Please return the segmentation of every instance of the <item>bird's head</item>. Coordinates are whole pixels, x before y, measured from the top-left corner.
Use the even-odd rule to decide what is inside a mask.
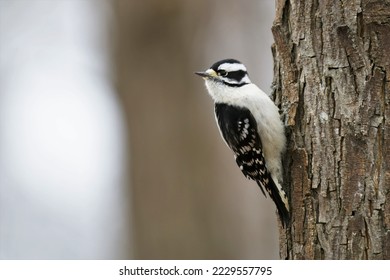
[[[247,84],[251,84],[246,68],[242,63],[237,60],[233,59],[225,59],[217,62],[213,64],[210,68],[203,72],[196,72],[194,73],[204,78],[208,82],[213,82],[217,83],[231,87],[240,87]]]

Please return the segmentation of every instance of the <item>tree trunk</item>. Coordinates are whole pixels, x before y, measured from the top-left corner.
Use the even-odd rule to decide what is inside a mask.
[[[291,227],[281,231],[280,254],[283,259],[390,259],[390,253],[390,63],[390,1],[352,0],[348,1],[316,0],[278,0],[276,6],[276,16],[272,30],[274,35],[274,94],[284,113],[287,128],[288,144],[284,162],[285,170],[285,184],[290,194],[292,213]]]

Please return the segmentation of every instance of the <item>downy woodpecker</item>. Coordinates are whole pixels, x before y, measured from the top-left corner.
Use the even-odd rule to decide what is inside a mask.
[[[215,102],[215,116],[221,135],[228,146],[234,152],[236,162],[244,175],[248,178],[256,181],[265,197],[264,188],[275,202],[283,227],[289,222],[289,205],[287,196],[282,187],[282,171],[281,156],[285,146],[285,141],[284,127],[279,115],[278,108],[268,96],[254,84],[250,81],[245,65],[234,59],[227,59],[216,62],[204,72],[196,72],[196,74],[204,78],[207,90]]]

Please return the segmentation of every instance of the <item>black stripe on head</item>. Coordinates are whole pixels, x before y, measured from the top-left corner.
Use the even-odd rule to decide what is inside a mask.
[[[246,68],[241,62],[235,59],[225,59],[217,62],[212,65],[211,68],[213,70],[219,75],[216,81],[221,82],[229,86],[234,87],[239,87],[250,83],[250,82]]]
[[[246,72],[242,70],[237,70],[239,71],[229,72],[227,73],[227,77],[230,79],[238,81],[240,81],[244,78],[247,73]]]
[[[232,64],[242,64],[241,62],[235,59],[225,59],[221,60],[213,64],[210,68],[217,72],[218,68],[221,64],[227,63]]]
[[[222,83],[231,87],[239,87],[249,84],[245,82],[238,83],[234,83],[227,81],[222,80]]]

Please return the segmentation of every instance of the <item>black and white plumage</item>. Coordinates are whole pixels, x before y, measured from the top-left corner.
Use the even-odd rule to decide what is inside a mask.
[[[235,155],[236,162],[245,176],[250,179],[256,181],[264,195],[266,190],[275,203],[282,223],[285,227],[289,220],[289,206],[288,199],[282,187],[282,173],[281,156],[285,146],[285,139],[284,128],[279,116],[278,109],[268,96],[250,81],[246,68],[243,64],[234,59],[226,59],[217,62],[204,72],[195,72],[205,79],[206,86],[215,103],[215,115],[222,137]]]

